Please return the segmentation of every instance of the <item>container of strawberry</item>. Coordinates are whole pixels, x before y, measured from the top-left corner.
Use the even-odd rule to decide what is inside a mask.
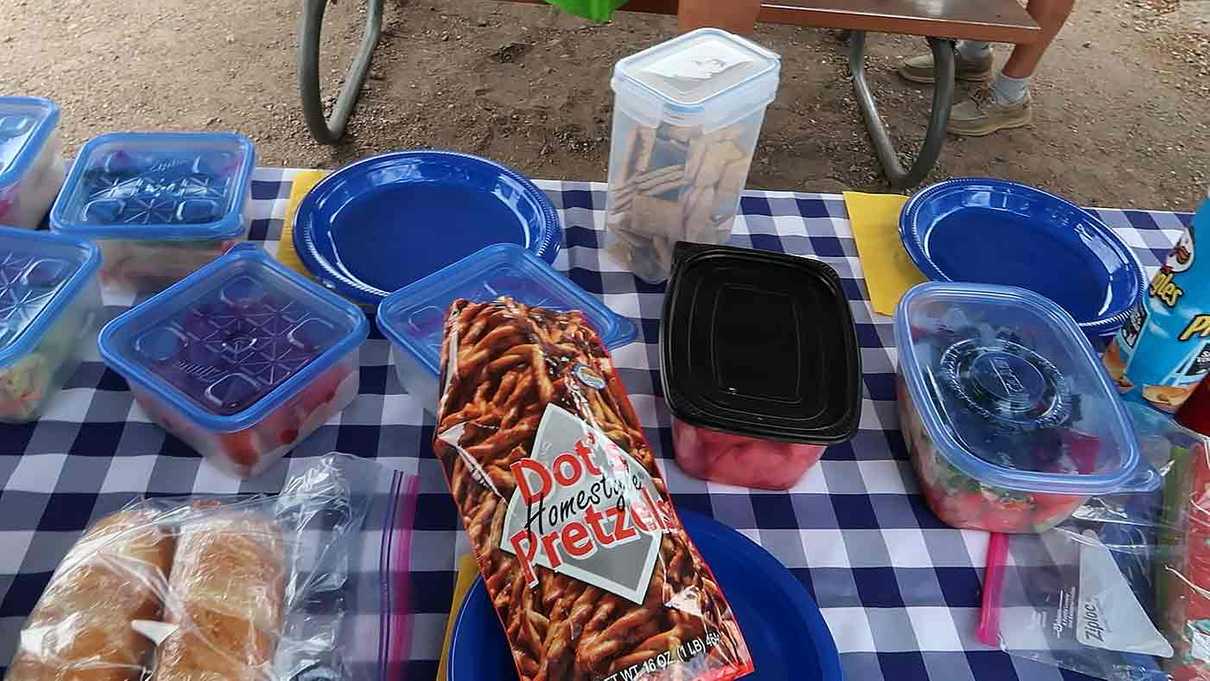
[[[1068,314],[1051,301],[1024,289],[978,284],[938,282],[919,285],[903,296],[896,313],[895,334],[899,355],[897,390],[900,423],[922,494],[939,519],[954,527],[1009,533],[1043,532],[1066,520],[1089,496],[1158,489],[1160,477],[1140,455],[1130,420],[1084,335]]]
[[[259,474],[352,402],[359,389],[358,348],[369,332],[365,316],[355,305],[284,268],[258,247],[242,244],[180,282],[110,322],[100,333],[99,344],[103,360],[129,382],[136,400],[154,421],[230,474],[244,479]]]

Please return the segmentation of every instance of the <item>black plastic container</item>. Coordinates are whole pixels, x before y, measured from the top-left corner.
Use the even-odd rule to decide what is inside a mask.
[[[700,478],[750,487],[787,490],[819,459],[827,445],[849,440],[858,427],[861,401],[861,366],[852,316],[837,273],[824,263],[812,259],[764,251],[681,242],[677,244],[661,322],[661,373],[666,400],[673,417],[673,439],[678,463],[688,473]]]

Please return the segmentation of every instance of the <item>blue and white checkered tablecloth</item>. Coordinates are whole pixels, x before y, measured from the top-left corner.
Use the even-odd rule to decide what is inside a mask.
[[[690,479],[672,462],[669,417],[659,390],[657,345],[663,288],[640,283],[603,252],[605,190],[601,183],[540,181],[559,211],[566,233],[556,266],[612,308],[640,323],[640,341],[615,351],[614,358],[655,449],[663,454],[665,475],[677,505],[711,515],[763,545],[799,578],[819,605],[838,645],[849,681],[1010,681],[1084,678],[1008,656],[978,643],[974,636],[987,534],[948,529],[927,509],[917,489],[897,423],[893,377],[896,358],[890,319],[872,313],[842,196],[754,190],[745,194],[733,241],[739,245],[816,257],[841,275],[856,321],[865,375],[861,430],[851,442],[829,448],[821,461],[788,493],[768,493]],[[125,382],[100,362],[92,342],[83,364],[38,423],[0,426],[0,662],[10,660],[20,628],[59,561],[89,522],[141,495],[276,491],[284,479],[331,450],[348,452],[420,473],[421,487],[412,554],[415,612],[409,679],[432,679],[450,605],[456,558],[469,548],[431,448],[432,420],[399,385],[389,361],[388,344],[375,330],[361,350],[361,394],[349,408],[314,434],[268,475],[242,483],[223,476],[177,439],[166,436],[134,403]],[[1168,212],[1097,210],[1148,267],[1154,267],[1191,217]],[[294,170],[258,169],[253,179],[250,238],[276,250]],[[107,291],[105,301],[111,316],[130,304],[130,300]]]

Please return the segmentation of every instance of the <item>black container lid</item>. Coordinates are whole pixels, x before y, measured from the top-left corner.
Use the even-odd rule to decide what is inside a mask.
[[[861,400],[861,366],[853,320],[838,274],[826,264],[808,258],[740,248],[678,242],[661,319],[661,373],[665,396],[672,414],[689,424],[754,437],[813,444],[831,444],[849,439],[858,428]]]

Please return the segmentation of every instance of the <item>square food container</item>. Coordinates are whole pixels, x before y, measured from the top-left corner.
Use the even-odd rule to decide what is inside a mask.
[[[157,292],[210,262],[246,236],[248,223],[245,211],[255,158],[252,142],[235,133],[108,133],[92,139],[84,145],[51,212],[50,223],[55,231],[96,241],[103,253],[102,281],[142,293]]]
[[[779,83],[780,58],[776,54],[738,36],[709,27],[691,32],[618,61],[610,83],[615,94],[607,196],[607,249],[641,279],[657,283],[668,278],[674,244],[681,240],[713,244],[725,243],[730,235],[767,106],[774,99]]]
[[[861,366],[853,319],[837,273],[825,264],[808,258],[725,246],[709,246],[681,242],[677,246],[660,328],[661,372],[665,397],[672,415],[674,456],[684,472],[699,478],[748,487],[779,490],[790,489],[821,456],[826,446],[849,440],[858,428],[861,400]]]
[[[985,284],[936,282],[917,285],[901,299],[895,315],[895,338],[899,354],[898,405],[901,426],[924,497],[937,516],[952,527],[1016,533],[1043,532],[1063,521],[1092,495],[1155,490],[1160,477],[1141,457],[1130,419],[1089,343],[1073,319],[1055,303],[1026,289]]]
[[[93,335],[101,301],[97,273],[100,263],[100,254],[95,246],[85,241],[42,232],[0,227],[0,422],[30,422],[40,416],[52,395],[61,388],[78,366],[83,338]]]
[[[530,252],[516,244],[496,244],[485,248],[391,294],[378,307],[377,326],[392,343],[392,353],[400,384],[432,414],[436,411],[444,319],[451,303],[459,298],[480,302],[508,296],[524,304],[556,310],[581,310],[610,350],[631,343],[638,336],[634,324],[611,310]]]
[[[33,97],[0,97],[0,224],[30,228],[38,226],[47,212],[64,182],[65,166],[62,156],[62,142],[58,127],[59,107],[50,100]]]
[[[355,305],[286,269],[255,245],[244,244],[104,326],[98,342],[103,360],[128,381],[136,399],[152,419],[235,477],[251,477],[261,472],[349,404],[359,389],[358,348],[369,332],[365,316]]]

